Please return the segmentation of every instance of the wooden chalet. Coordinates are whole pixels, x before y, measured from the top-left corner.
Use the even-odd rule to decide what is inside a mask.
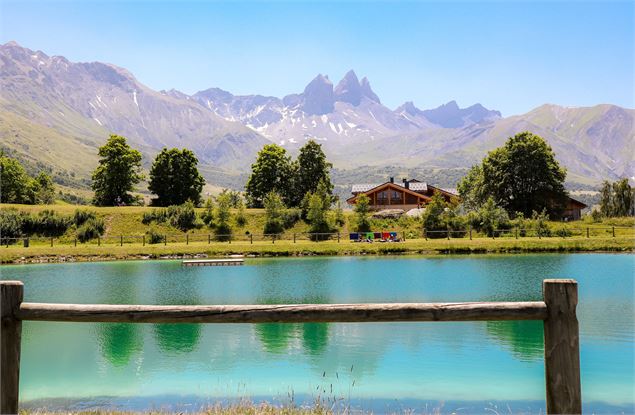
[[[357,184],[352,186],[352,192],[353,196],[346,200],[349,205],[356,205],[357,199],[360,195],[365,194],[370,200],[370,206],[373,210],[396,209],[410,210],[411,209],[421,207],[429,203],[435,192],[440,193],[447,201],[458,196],[450,191],[433,186],[415,179],[408,180],[404,179],[400,182],[395,182],[392,176],[389,181],[382,184]]]
[[[581,219],[581,211],[589,206],[581,202],[570,197],[568,197],[566,203],[565,208],[561,217],[565,220],[577,220]]]

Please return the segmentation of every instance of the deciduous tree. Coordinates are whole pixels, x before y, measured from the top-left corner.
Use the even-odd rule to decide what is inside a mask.
[[[95,193],[94,200],[95,204],[101,206],[112,206],[120,204],[130,204],[134,199],[130,193],[143,178],[141,171],[141,153],[128,145],[125,137],[112,134],[105,145],[99,148],[99,165],[93,173],[92,178],[93,182],[92,187]]]
[[[150,170],[150,180],[148,188],[152,193],[157,195],[157,198],[153,200],[153,205],[162,206],[179,205],[189,200],[198,205],[201,200],[201,192],[205,181],[197,169],[198,160],[195,155],[191,150],[185,149],[180,150],[175,148],[170,149],[164,148],[156,157]]]

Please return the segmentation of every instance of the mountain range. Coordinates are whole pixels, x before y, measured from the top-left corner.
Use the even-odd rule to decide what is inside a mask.
[[[452,101],[433,109],[420,109],[408,101],[393,110],[383,105],[366,77],[360,79],[352,69],[335,86],[327,75],[317,75],[301,92],[280,98],[260,95],[235,95],[218,88],[211,88],[189,95],[177,90],[155,91],[141,83],[127,70],[108,63],[74,63],[61,56],[50,56],[10,42],[0,46],[0,148],[30,165],[51,170],[58,182],[86,183],[97,162],[97,147],[103,144],[111,132],[126,136],[132,145],[144,154],[145,166],[162,147],[187,147],[196,152],[205,178],[213,184],[241,187],[235,177],[245,174],[262,146],[273,141],[293,153],[309,139],[320,141],[329,159],[339,171],[366,169],[370,174],[390,166],[402,171],[417,169],[464,169],[479,161],[488,151],[500,145],[510,136],[521,131],[529,130],[545,138],[554,150],[558,159],[568,170],[568,180],[575,183],[596,184],[601,180],[635,176],[635,110],[608,104],[573,108],[546,104],[522,115],[503,117],[499,111],[488,109],[478,103],[465,108]]]

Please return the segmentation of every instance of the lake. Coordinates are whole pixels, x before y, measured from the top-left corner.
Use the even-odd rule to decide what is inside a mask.
[[[21,405],[29,408],[72,409],[99,407],[138,410],[154,408],[189,411],[214,402],[245,398],[279,403],[336,402],[379,413],[402,408],[464,412],[544,413],[545,389],[541,322],[238,324],[111,324],[24,322],[21,369]],[[139,304],[235,304],[502,301],[541,300],[541,281],[546,278],[575,278],[579,283],[579,308],[583,407],[598,413],[635,412],[635,338],[634,295],[635,254],[539,254],[533,255],[402,257],[366,257],[247,259],[243,267],[182,267],[179,261],[148,261],[0,266],[0,279],[18,279],[25,283],[25,302]]]

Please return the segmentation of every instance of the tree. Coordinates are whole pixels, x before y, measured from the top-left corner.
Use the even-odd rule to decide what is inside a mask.
[[[426,205],[425,210],[422,216],[422,220],[423,226],[426,232],[433,231],[447,231],[447,227],[443,217],[445,210],[450,208],[443,197],[439,192],[435,192],[432,197],[431,201]],[[431,238],[438,238],[447,237],[446,233],[435,232],[426,235]]]
[[[34,178],[29,177],[21,163],[18,160],[7,157],[0,153],[0,202],[5,203],[44,204],[50,204],[54,202],[55,192],[54,185],[50,176],[46,172],[41,172]]]
[[[600,212],[603,217],[634,216],[635,206],[635,192],[628,182],[628,179],[624,178],[613,183],[606,181],[603,184],[600,193]]]
[[[169,149],[164,148],[156,157],[150,170],[150,180],[148,188],[152,193],[157,195],[157,198],[153,200],[153,204],[160,206],[179,205],[190,199],[197,206],[201,200],[201,192],[205,181],[197,169],[198,160],[195,155],[191,150],[185,149],[180,150],[176,148]]]
[[[95,204],[101,206],[112,206],[122,204],[130,204],[134,199],[130,193],[143,178],[141,171],[141,161],[142,157],[140,152],[131,148],[127,143],[125,137],[112,134],[105,145],[99,148],[98,154],[100,158],[98,167],[93,173],[92,178],[93,182],[92,187],[95,193],[94,200]]]
[[[310,225],[309,233],[330,233],[335,229],[329,217],[331,201],[331,197],[328,193],[328,185],[321,179],[314,193],[307,193],[308,197],[307,220]],[[319,240],[326,239],[324,235],[313,235],[312,240]]]
[[[216,221],[215,226],[215,235],[217,240],[224,241],[231,239],[232,230],[230,222],[231,222],[231,204],[232,202],[230,193],[222,193],[217,197],[216,211],[214,215]]]
[[[36,203],[41,204],[52,204],[55,199],[55,191],[54,187],[53,182],[50,176],[44,172],[40,172],[33,180],[35,184],[35,193]]]
[[[529,132],[523,132],[507,139],[505,145],[488,153],[480,166],[473,167],[459,184],[459,192],[468,204],[479,206],[491,196],[496,204],[504,208],[509,213],[520,212],[529,216],[534,210],[539,211],[545,209],[553,215],[557,215],[562,211],[567,196],[564,186],[566,170],[559,165],[551,148],[542,138]]]
[[[292,206],[298,206],[306,194],[316,192],[318,184],[322,182],[326,187],[328,196],[332,198],[333,186],[330,177],[330,171],[332,164],[328,162],[320,144],[317,143],[313,140],[309,140],[305,145],[301,147],[297,158],[294,184],[293,188],[294,192]]]
[[[357,232],[368,232],[371,230],[370,215],[370,200],[367,195],[362,194],[357,197],[357,200],[354,208],[356,228]]]
[[[30,179],[25,170],[18,160],[10,158],[0,153],[0,202],[5,203],[26,203],[27,195],[26,193],[29,186]]]
[[[249,207],[263,207],[265,197],[272,192],[276,192],[284,200],[288,203],[290,201],[292,193],[291,184],[292,165],[291,160],[285,149],[275,144],[269,144],[264,146],[258,154],[256,162],[251,166],[252,172],[246,184],[246,191]]]
[[[284,232],[284,214],[285,206],[280,195],[274,191],[270,191],[264,198],[265,218],[265,224],[263,230],[265,234],[278,234]]]

